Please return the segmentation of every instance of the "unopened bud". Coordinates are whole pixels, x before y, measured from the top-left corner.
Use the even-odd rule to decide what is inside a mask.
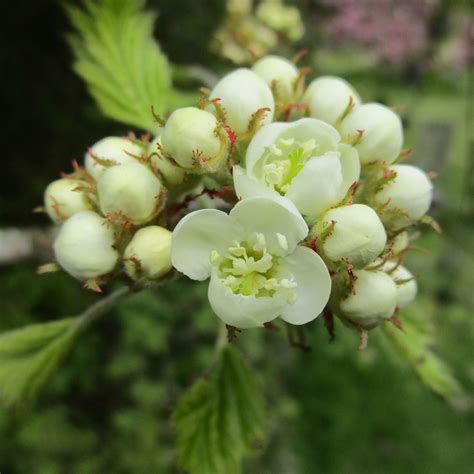
[[[139,146],[128,139],[119,137],[107,137],[94,144],[85,156],[85,168],[97,181],[107,168],[106,163],[111,166],[138,162],[133,156],[139,157],[143,151]],[[103,164],[98,162],[103,160]]]
[[[359,156],[362,164],[365,164],[377,161],[383,161],[389,164],[396,160],[401,151],[403,142],[403,132],[400,118],[397,114],[387,107],[377,103],[367,103],[359,106],[352,110],[343,120],[339,128],[341,134],[345,140],[352,142],[359,152]]]
[[[120,215],[136,224],[142,224],[152,219],[155,215],[159,207],[160,203],[162,187],[159,180],[150,169],[143,165],[138,163],[133,163],[120,166],[114,166],[106,170],[100,178],[97,184],[100,208],[104,215],[111,214],[115,214]]]
[[[188,107],[175,110],[167,121],[161,137],[163,149],[169,155],[183,168],[198,173],[215,172],[225,160],[227,156],[228,141],[226,133],[221,129],[214,115],[210,112],[193,107]]]
[[[274,111],[274,100],[270,87],[257,74],[249,69],[241,68],[232,72],[221,79],[214,88],[210,95],[210,99],[220,99],[221,104],[225,110],[227,123],[237,135],[243,134],[247,131],[253,115],[260,109],[268,108],[269,110],[262,119],[262,124],[271,123]]]
[[[342,119],[361,103],[360,97],[350,84],[343,79],[338,77],[328,76],[322,76],[312,81],[308,86],[303,97],[302,102],[309,104],[310,116],[320,119],[332,125],[337,126]]]
[[[107,274],[113,270],[118,260],[118,253],[114,248],[114,234],[112,229],[107,227],[105,219],[92,211],[82,211],[70,217],[62,226],[53,246],[56,259],[63,269],[74,277],[80,280],[85,280]]]
[[[260,77],[271,87],[274,85],[276,90],[276,95],[275,99],[279,100],[284,103],[288,103],[291,102],[295,91],[295,82],[298,77],[298,70],[293,63],[284,58],[277,56],[269,55],[259,60],[253,65],[252,70]]]
[[[182,184],[186,177],[186,171],[166,156],[161,151],[161,136],[158,136],[150,142],[149,149],[150,161],[163,178],[167,186],[178,186]]]
[[[397,296],[397,306],[401,308],[405,307],[415,299],[417,292],[417,283],[412,273],[405,267],[401,265],[396,266],[396,262],[387,262],[383,268],[390,276],[396,284]]]
[[[59,179],[49,184],[46,189],[44,195],[44,202],[46,211],[49,216],[54,222],[59,223],[63,222],[75,213],[86,210],[91,209],[91,206],[83,190],[79,189],[85,182],[74,179]]]
[[[161,277],[170,271],[172,267],[171,258],[171,248],[172,232],[162,227],[156,226],[148,226],[138,230],[125,250],[124,255],[124,261],[125,269],[128,275],[135,280],[154,280]]]
[[[357,270],[353,272],[355,279],[353,286],[353,291],[348,291],[346,296],[336,303],[335,311],[337,315],[356,325],[366,329],[370,329],[376,326],[384,320],[389,319],[395,312],[397,301],[397,290],[396,285],[391,277],[382,271]]]
[[[361,204],[350,205],[338,207],[328,211],[316,225],[314,229],[316,236],[321,237],[328,227],[333,226],[317,245],[321,246],[323,255],[332,262],[339,262],[343,259],[347,259],[354,268],[363,268],[376,259],[384,249],[387,237],[384,227],[376,212],[368,206]]]
[[[383,207],[381,214],[382,219],[387,226],[392,230],[398,230],[414,223],[418,220],[428,211],[432,201],[433,187],[431,182],[426,174],[420,169],[411,165],[394,165],[389,168],[396,173],[395,178],[384,185],[372,198],[375,204]]]

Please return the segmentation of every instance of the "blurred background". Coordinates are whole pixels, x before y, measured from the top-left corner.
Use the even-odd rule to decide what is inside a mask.
[[[378,101],[398,108],[406,126],[406,146],[413,149],[412,163],[438,174],[433,214],[443,229],[442,236],[429,229],[416,244],[430,253],[411,253],[406,265],[419,275],[420,294],[407,315],[424,326],[436,353],[448,364],[468,395],[474,392],[474,200],[473,14],[470,2],[441,0],[303,0],[287,4],[299,7],[302,22],[288,13],[285,26],[249,8],[250,2],[213,0],[153,0],[147,5],[159,12],[155,36],[175,68],[175,80],[184,87],[197,88],[199,80],[249,61],[249,55],[276,52],[292,57],[299,50],[309,48],[299,64],[313,68],[312,75],[338,74],[353,84],[365,101]],[[176,473],[175,431],[169,417],[179,396],[210,363],[217,322],[206,301],[206,286],[182,280],[160,290],[135,294],[82,337],[37,404],[27,411],[0,411],[0,473],[9,474]],[[289,346],[282,331],[246,331],[236,341],[264,388],[268,407],[269,438],[247,462],[245,473],[396,474],[410,472],[419,474],[472,473],[474,468],[474,413],[464,399],[449,402],[435,396],[420,381],[412,367],[392,349],[381,333],[373,331],[367,351],[357,352],[357,335],[338,326],[336,339],[331,345],[321,317],[307,327],[307,339],[313,350],[305,353]],[[128,128],[104,118],[71,67],[73,58],[65,38],[70,26],[60,2],[17,0],[3,6],[0,91],[1,109],[5,112],[0,209],[0,331],[78,313],[98,298],[64,273],[36,276],[36,265],[48,261],[51,230],[46,217],[31,212],[40,203],[45,186],[103,136],[127,134]]]

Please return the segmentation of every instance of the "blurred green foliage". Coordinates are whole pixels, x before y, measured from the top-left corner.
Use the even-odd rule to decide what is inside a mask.
[[[176,429],[171,416],[179,397],[211,365],[218,322],[208,306],[205,286],[181,279],[157,292],[150,290],[131,297],[82,337],[36,406],[26,411],[0,410],[0,473],[5,474],[177,473]],[[457,400],[454,407],[437,398],[423,386],[410,366],[395,353],[380,330],[371,335],[367,351],[357,352],[357,336],[337,324],[336,339],[331,345],[322,320],[318,319],[305,331],[312,350],[305,354],[289,346],[283,331],[247,331],[235,341],[267,398],[267,444],[255,446],[258,454],[246,462],[244,473],[400,474],[408,472],[436,474],[472,472],[474,461],[474,415],[466,400]],[[439,172],[434,213],[445,231],[441,237],[429,231],[418,243],[432,254],[411,253],[407,265],[419,275],[420,297],[410,310],[415,318],[432,317],[433,350],[454,369],[454,373],[468,394],[474,393],[474,366],[472,349],[474,341],[474,252],[472,202],[468,189],[471,132],[468,127],[470,78],[430,73],[414,79],[396,71],[369,68],[363,60],[319,54],[314,43],[315,55],[307,60],[319,73],[341,74],[355,84],[364,99],[404,106],[408,145],[414,148],[413,162]],[[1,225],[43,224],[47,221],[30,215],[30,209],[41,200],[42,189],[71,158],[79,158],[86,147],[104,135],[124,133],[126,129],[103,118],[70,68],[72,60],[63,36],[69,26],[62,10],[55,2],[30,2],[19,0],[12,5],[5,31],[10,41],[2,43],[2,62],[9,72],[1,77],[8,115],[5,170],[10,179],[2,186],[0,204]],[[34,264],[26,263],[0,269],[1,331],[80,312],[97,298],[62,273],[37,277]],[[160,8],[157,32],[166,54],[177,62],[197,62],[210,66],[216,62],[204,47],[222,13],[221,2],[166,1],[149,3]]]

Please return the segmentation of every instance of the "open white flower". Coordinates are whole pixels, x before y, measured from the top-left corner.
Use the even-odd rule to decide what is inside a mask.
[[[287,200],[279,196],[275,198],[261,197],[250,198],[239,202],[228,214],[218,210],[210,209],[199,210],[189,214],[181,220],[173,232],[172,251],[172,261],[175,268],[195,280],[204,280],[210,277],[209,300],[214,311],[226,324],[240,328],[245,328],[261,326],[279,316],[291,324],[304,324],[316,318],[327,303],[330,294],[331,284],[329,273],[322,259],[313,251],[297,244],[308,234],[308,227],[296,208]]]
[[[239,167],[234,167],[234,183],[237,195],[243,198],[261,195],[283,195],[291,200],[302,214],[310,216],[317,216],[342,200],[352,184],[359,180],[360,164],[357,152],[353,147],[340,143],[340,136],[335,128],[318,119],[305,118],[291,123],[275,122],[265,126],[253,137],[247,150],[244,170]]]

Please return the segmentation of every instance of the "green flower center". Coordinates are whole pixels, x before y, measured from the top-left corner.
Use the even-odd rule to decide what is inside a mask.
[[[298,141],[292,138],[279,138],[276,142],[267,148],[260,161],[260,174],[262,183],[274,189],[283,195],[287,192],[294,178],[301,170],[309,159],[317,155],[319,147],[314,138],[304,142]]]
[[[271,254],[268,250],[264,235],[255,233],[247,240],[238,242],[234,241],[225,254],[221,255],[216,251],[212,251],[211,262],[217,267],[219,276],[223,282],[227,286],[236,294],[247,296],[253,295],[259,297],[263,296],[272,297],[277,291],[285,293],[289,301],[293,301],[297,297],[292,289],[296,287],[296,283],[291,275],[283,276],[280,267],[281,257]],[[279,236],[280,245],[284,250],[287,243],[284,236]]]

